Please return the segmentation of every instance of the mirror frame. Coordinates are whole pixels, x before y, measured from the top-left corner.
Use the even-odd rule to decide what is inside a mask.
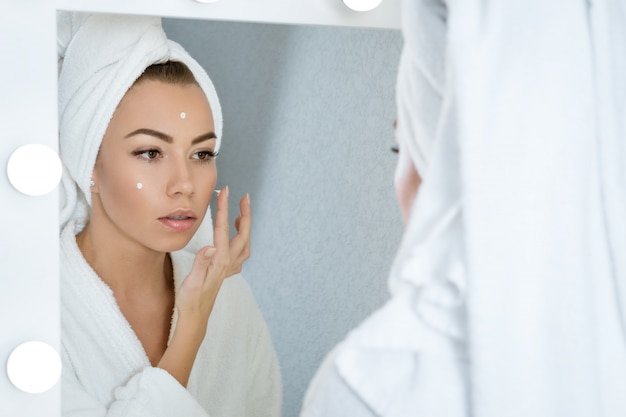
[[[97,1],[93,0],[55,0],[56,10],[65,10],[148,15],[155,15],[171,18],[187,18],[211,20],[222,20],[244,22],[309,25],[346,26],[387,29],[400,29],[400,0],[385,0],[376,9],[366,12],[357,12],[350,9],[340,0],[295,1],[291,0],[266,0],[250,2],[249,0],[220,0],[214,3],[202,3],[192,0],[135,0],[131,2],[120,0]]]

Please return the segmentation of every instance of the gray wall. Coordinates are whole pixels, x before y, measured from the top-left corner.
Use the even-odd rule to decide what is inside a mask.
[[[402,233],[402,222],[393,191],[392,180],[395,157],[389,150],[393,143],[392,123],[395,117],[394,91],[396,70],[402,42],[400,32],[332,27],[311,27],[181,20],[165,20],[164,25],[169,36],[180,43],[207,69],[221,98],[224,116],[224,143],[218,159],[219,185],[230,185],[232,204],[236,197],[250,191],[253,211],[252,255],[244,268],[244,275],[250,284],[268,323],[281,364],[284,387],[284,417],[298,416],[305,390],[325,354],[355,326],[387,299],[386,278]],[[233,208],[231,218],[238,214]]]

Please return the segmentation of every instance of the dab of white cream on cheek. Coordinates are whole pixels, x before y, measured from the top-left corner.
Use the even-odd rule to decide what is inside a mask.
[[[139,191],[140,190],[143,188],[143,184],[140,182],[139,181],[136,185],[136,187]]]

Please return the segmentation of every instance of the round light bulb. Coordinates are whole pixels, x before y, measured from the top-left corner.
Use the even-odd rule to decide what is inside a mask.
[[[7,375],[15,387],[25,392],[35,394],[47,391],[57,383],[60,377],[62,367],[60,358],[56,350],[51,346],[43,342],[37,341],[31,341],[22,344],[15,348],[10,355],[7,362]]]
[[[351,9],[357,11],[369,11],[374,9],[381,4],[382,0],[342,0],[345,5]]]
[[[61,178],[62,172],[62,165],[57,153],[47,146],[36,144],[28,144],[21,147],[14,151],[10,157],[7,166],[7,174],[10,182],[17,190],[27,195],[34,196],[38,196],[46,194],[54,189],[58,184]]]

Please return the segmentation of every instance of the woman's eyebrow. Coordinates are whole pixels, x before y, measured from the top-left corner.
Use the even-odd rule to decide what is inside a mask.
[[[145,128],[140,128],[126,135],[124,138],[128,138],[137,135],[142,134],[152,136],[162,140],[168,143],[173,143],[173,137],[165,133],[151,129]],[[192,140],[191,144],[196,144],[204,141],[217,138],[215,132],[209,132],[199,136]]]
[[[173,142],[173,138],[171,136],[161,132],[151,129],[144,128],[140,128],[126,135],[124,138],[128,138],[137,135],[141,134],[148,135],[155,137],[164,141],[168,143],[172,143]]]
[[[213,139],[217,139],[217,137],[215,133],[214,132],[211,132],[204,134],[193,139],[191,143],[194,144],[195,144],[208,140]]]

